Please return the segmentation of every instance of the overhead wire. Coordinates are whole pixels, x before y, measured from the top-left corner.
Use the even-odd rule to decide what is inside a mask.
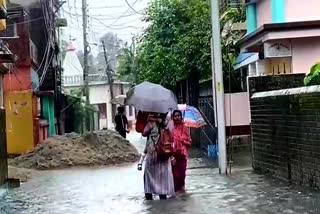
[[[34,89],[35,91],[38,90],[43,83],[50,65],[53,59],[54,55],[52,52],[51,57],[50,55],[50,48],[52,41],[53,37],[54,29],[52,25],[51,20],[50,13],[48,12],[48,8],[46,3],[44,0],[41,2],[43,5],[42,10],[43,12],[45,24],[46,29],[48,34],[46,52],[43,57],[42,62],[39,66],[38,70],[35,72],[39,72],[42,67],[42,63],[43,64],[45,60],[45,62],[42,73],[41,77],[40,77],[38,86]]]
[[[134,6],[130,5],[130,3],[126,0],[124,0],[131,10],[135,12],[135,13],[141,15],[145,15],[143,13],[139,12],[132,7]]]
[[[116,23],[122,18],[123,18],[123,17],[130,9],[129,7],[125,12],[120,15],[116,20],[109,25],[110,26],[114,25]],[[135,0],[135,2],[131,5],[133,5],[139,0]]]
[[[116,29],[122,29],[131,28],[140,29],[138,27],[132,26],[124,26],[117,28],[118,27],[113,27],[109,25],[107,25],[99,19],[93,17],[89,17],[92,19],[97,20],[100,24],[106,28],[114,29],[118,30]],[[100,26],[95,26],[98,27]]]

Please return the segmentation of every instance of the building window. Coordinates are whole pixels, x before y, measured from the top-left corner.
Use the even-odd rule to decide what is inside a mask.
[[[99,114],[100,119],[106,119],[107,117],[107,111],[106,104],[104,103],[100,104],[98,104]]]

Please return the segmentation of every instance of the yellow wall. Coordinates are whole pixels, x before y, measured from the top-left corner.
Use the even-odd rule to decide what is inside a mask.
[[[6,94],[5,99],[6,118],[7,140],[7,146],[9,154],[20,154],[25,152],[34,147],[33,117],[32,106],[33,108],[32,97],[32,92],[26,91],[25,92],[21,91],[15,92],[10,92]]]
[[[291,66],[291,58],[289,57],[285,57],[287,58],[271,58],[269,61],[269,63],[266,69],[267,73],[267,75],[277,75],[286,74],[290,74],[292,73]]]

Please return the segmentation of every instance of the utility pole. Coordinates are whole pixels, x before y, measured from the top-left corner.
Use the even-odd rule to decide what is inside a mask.
[[[212,29],[213,51],[213,59],[214,65],[212,68],[212,78],[214,79],[213,84],[214,82],[213,89],[213,94],[216,94],[216,98],[215,102],[217,113],[218,141],[219,163],[219,174],[227,174],[227,165],[226,142],[225,119],[224,96],[223,76],[222,63],[221,41],[220,32],[219,6],[219,0],[211,0],[211,13]]]
[[[136,50],[135,41],[135,37],[132,37],[132,43],[130,49],[132,56],[131,69],[134,76],[133,79],[134,82],[131,84],[135,84],[137,81],[137,74],[138,76],[137,71],[135,65],[135,60]]]
[[[83,60],[84,66],[83,70],[84,88],[84,94],[86,97],[86,104],[87,108],[90,104],[89,93],[89,86],[88,71],[89,73],[88,58],[89,51],[88,49],[87,30],[87,23],[88,25],[87,16],[87,0],[82,0],[82,8],[83,28],[83,36],[84,52],[84,56]],[[90,130],[90,115],[89,110],[87,110],[87,114],[86,121],[87,130]]]
[[[102,44],[104,55],[105,60],[106,64],[106,74],[108,78],[108,80],[110,87],[110,95],[111,101],[114,97],[113,88],[113,83],[112,70],[110,67],[108,60],[105,44],[106,43],[102,40],[101,42]],[[112,114],[116,113],[115,112],[114,106],[112,103]],[[114,116],[113,114],[112,116]]]

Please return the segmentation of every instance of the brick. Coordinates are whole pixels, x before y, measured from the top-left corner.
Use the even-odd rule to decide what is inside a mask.
[[[319,100],[320,93],[316,94],[306,94],[275,97],[267,97],[250,101],[252,129],[253,159],[253,166],[255,171],[284,179],[290,178],[293,183],[305,185],[315,188],[320,188],[320,98]],[[267,84],[260,80],[250,80],[253,88],[249,89],[251,92],[264,90],[262,86]],[[277,87],[286,87],[280,84],[284,80],[280,80],[273,87],[280,83]],[[271,78],[261,78],[267,82],[272,80],[277,81]]]

